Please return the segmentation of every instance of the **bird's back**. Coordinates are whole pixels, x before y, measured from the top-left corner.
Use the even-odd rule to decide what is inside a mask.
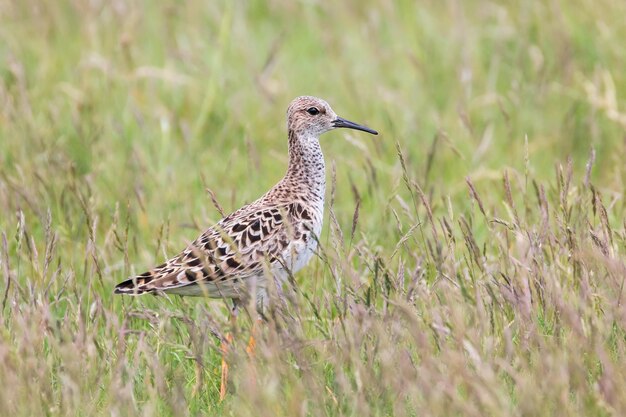
[[[203,296],[218,298],[243,298],[250,289],[250,281],[260,286],[269,273],[282,279],[302,268],[311,258],[317,245],[318,234],[321,230],[323,201],[321,207],[308,206],[298,195],[290,199],[280,195],[280,183],[262,198],[232,213],[207,230],[179,254],[166,262],[140,275],[131,278],[117,285],[115,289],[116,293],[136,295],[147,293],[166,293]]]

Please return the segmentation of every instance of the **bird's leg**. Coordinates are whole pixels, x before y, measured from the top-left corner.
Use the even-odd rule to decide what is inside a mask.
[[[221,369],[220,399],[220,401],[223,401],[226,395],[226,391],[228,382],[228,365],[226,359],[227,353],[228,355],[229,346],[232,342],[233,339],[232,332],[229,331],[221,341],[221,350],[222,354]],[[234,327],[238,314],[238,302],[234,301],[233,307],[230,313],[231,326]]]
[[[252,323],[248,344],[246,348],[246,352],[248,355],[249,363],[248,374],[249,372],[250,383],[252,387],[256,387],[257,375],[257,370],[255,358],[256,348],[256,340],[255,335],[264,320],[262,315],[260,314],[255,317],[257,318],[252,318],[253,322]]]
[[[250,335],[247,347],[246,346],[246,351],[250,357],[253,357],[255,352],[256,344],[255,334],[257,330],[258,325],[263,322],[263,318],[260,314],[254,321],[251,328]]]
[[[258,291],[257,298],[257,303],[256,308],[257,314],[256,318],[252,318],[253,322],[251,327],[249,340],[246,349],[246,351],[250,357],[254,356],[256,345],[256,341],[255,336],[256,330],[258,323],[263,321],[263,312],[265,308],[265,303],[267,303],[268,295],[264,288]]]

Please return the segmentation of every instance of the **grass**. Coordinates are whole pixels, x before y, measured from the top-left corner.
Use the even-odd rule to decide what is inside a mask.
[[[617,0],[567,2],[405,1],[246,1],[186,2],[0,1],[0,288],[2,326],[0,333],[0,414],[15,416],[179,415],[448,416],[626,415],[626,360],[624,289],[626,241],[626,142],[625,3]],[[330,181],[320,256],[296,276],[287,305],[276,305],[269,322],[258,330],[256,357],[250,360],[244,351],[253,318],[245,314],[232,326],[225,302],[198,299],[113,297],[114,284],[174,254],[220,216],[210,193],[227,212],[256,198],[282,176],[287,163],[284,113],[289,100],[302,93],[325,97],[340,115],[380,130],[380,138],[340,131],[322,137]],[[234,332],[229,396],[218,402],[220,354],[216,333]]]

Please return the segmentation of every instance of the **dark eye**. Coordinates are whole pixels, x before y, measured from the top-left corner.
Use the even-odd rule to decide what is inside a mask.
[[[311,107],[307,109],[307,112],[311,115],[316,115],[320,113],[320,111],[315,107]]]

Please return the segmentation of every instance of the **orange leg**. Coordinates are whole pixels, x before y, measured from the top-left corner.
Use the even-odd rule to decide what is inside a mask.
[[[255,356],[256,346],[256,341],[255,334],[257,333],[259,324],[261,321],[260,319],[253,322],[250,332],[250,337],[246,349],[248,355],[249,363],[249,372],[250,382],[254,388],[256,385],[257,377]]]
[[[257,322],[254,322],[252,326],[250,335],[247,347],[246,346],[246,351],[250,357],[253,357],[255,352],[256,346],[256,341],[255,336],[254,336],[256,332]]]
[[[220,401],[223,401],[226,397],[228,381],[228,374],[229,368],[226,359],[228,353],[229,347],[233,340],[232,332],[228,332],[225,337],[221,342],[221,350],[222,354],[221,369],[220,397]],[[231,311],[230,319],[233,329],[238,315],[238,304],[236,300]]]
[[[221,344],[222,357],[221,366],[221,373],[220,396],[220,401],[223,401],[226,395],[227,386],[228,382],[228,365],[226,360],[226,356],[228,353],[229,346],[233,339],[232,333],[229,332],[222,341]]]

